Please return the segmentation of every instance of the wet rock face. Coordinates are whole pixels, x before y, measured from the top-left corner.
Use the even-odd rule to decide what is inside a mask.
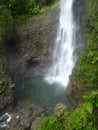
[[[76,45],[74,55],[74,56],[78,58],[76,59],[77,61],[81,53],[85,47],[86,41],[86,39],[84,35],[85,27],[84,29],[85,25],[84,16],[83,17],[85,9],[86,8],[87,0],[75,0],[74,3],[73,8],[74,18],[76,31],[75,29],[75,37],[76,41],[75,39]],[[81,99],[82,91],[82,86],[80,85],[82,85],[81,81],[76,80],[75,72],[75,68],[73,68],[73,71],[71,76],[70,77],[70,82],[66,90],[67,94],[70,96],[73,103],[74,106],[78,101],[82,100]]]
[[[59,11],[57,10],[58,11],[48,12],[42,15],[36,16],[35,16],[29,20],[26,24],[19,27],[17,27],[19,38],[17,41],[17,45],[16,43],[15,46],[14,52],[12,48],[10,51],[10,47],[8,51],[6,50],[7,54],[8,62],[8,67],[10,75],[15,79],[23,77],[27,77],[33,75],[42,73],[46,70],[45,69],[49,68],[49,66],[51,62],[55,40],[57,29],[59,18]],[[5,48],[7,49],[9,47]]]
[[[76,81],[76,80],[73,75],[73,73],[70,79],[70,84],[69,82],[68,86],[66,90],[66,92],[70,97],[70,99],[74,107],[78,102],[79,101],[81,100],[81,92],[82,94],[81,90],[82,86],[81,87],[81,82],[80,81]]]
[[[1,94],[0,97],[0,113],[2,112],[2,108],[3,109],[6,107],[10,107],[12,105],[14,98],[13,94],[11,93],[9,94]]]
[[[73,14],[74,24],[73,22],[74,26],[74,31],[73,40],[75,43],[74,49],[74,53],[73,58],[75,62],[76,62],[79,57],[85,46],[85,43],[86,39],[84,35],[84,25],[83,14],[85,9],[85,5],[84,7],[85,3],[84,0],[74,0],[73,7]]]

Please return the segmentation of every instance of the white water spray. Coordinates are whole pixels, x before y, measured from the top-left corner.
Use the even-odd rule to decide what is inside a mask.
[[[53,59],[53,64],[49,71],[49,72],[45,79],[50,83],[58,82],[59,83],[65,86],[67,86],[69,81],[69,77],[72,72],[72,68],[73,68],[75,63],[74,62],[73,58],[74,48],[73,33],[74,29],[73,16],[72,9],[73,1],[75,0],[61,0],[60,8],[61,8],[60,16],[59,21],[59,25],[57,34],[55,49]]]
[[[11,121],[12,117],[10,114],[6,113],[0,117],[0,128],[5,128],[10,121]]]

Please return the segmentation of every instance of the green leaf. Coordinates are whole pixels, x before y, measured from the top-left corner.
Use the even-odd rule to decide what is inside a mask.
[[[95,103],[96,107],[98,107],[98,98],[96,98]]]
[[[92,113],[93,111],[93,104],[89,102],[86,103],[86,108],[89,113]]]
[[[87,94],[87,96],[83,96],[83,98],[87,103],[90,99],[90,98]]]

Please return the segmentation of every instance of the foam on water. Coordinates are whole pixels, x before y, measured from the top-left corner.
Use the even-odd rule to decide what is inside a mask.
[[[11,121],[12,117],[10,114],[7,113],[3,114],[0,118],[0,128],[5,128],[10,121]],[[2,122],[2,120],[3,120],[3,121]]]

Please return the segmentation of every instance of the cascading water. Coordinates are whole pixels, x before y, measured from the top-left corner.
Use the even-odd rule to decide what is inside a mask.
[[[50,83],[58,82],[59,83],[65,85],[63,86],[67,86],[69,81],[69,77],[75,64],[75,62],[73,58],[74,48],[74,40],[73,36],[74,28],[73,16],[72,9],[73,1],[75,0],[61,0],[60,8],[61,8],[60,16],[59,21],[59,25],[57,35],[55,49],[53,59],[53,64],[49,71],[49,72],[45,79]]]

